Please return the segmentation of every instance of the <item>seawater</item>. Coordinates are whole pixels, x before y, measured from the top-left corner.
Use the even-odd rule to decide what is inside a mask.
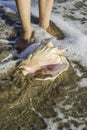
[[[64,100],[60,101],[54,106],[53,107],[54,109],[57,113],[57,117],[55,118],[48,118],[50,119],[44,118],[44,120],[48,126],[46,130],[68,130],[69,128],[72,130],[82,130],[87,128],[87,123],[86,125],[87,119],[86,115],[87,113],[86,109],[85,111],[86,104],[85,106],[86,102],[85,99],[87,95],[86,91],[87,85],[87,41],[87,21],[81,19],[87,19],[87,1],[80,0],[68,0],[68,1],[60,3],[56,2],[55,1],[53,9],[52,11],[51,20],[55,22],[55,24],[61,28],[65,34],[65,36],[66,36],[64,40],[58,40],[54,39],[53,41],[55,45],[59,46],[65,49],[64,55],[69,59],[77,74],[80,79],[75,85],[73,83],[72,86],[65,86],[66,91],[67,89],[67,94],[65,95]],[[36,16],[38,16],[38,10],[37,1],[32,0],[32,4],[31,13]],[[2,0],[1,3],[4,3],[5,6],[9,7],[13,10],[16,11],[16,6],[14,2],[10,2]],[[85,110],[82,114],[81,117],[78,113],[78,109],[77,108],[80,104],[81,108]],[[83,3],[82,7],[79,8],[79,9],[74,6],[77,2]],[[84,100],[81,99],[83,98]],[[74,116],[77,115],[79,116]],[[84,71],[83,69],[84,67]],[[85,94],[85,98],[84,96]]]

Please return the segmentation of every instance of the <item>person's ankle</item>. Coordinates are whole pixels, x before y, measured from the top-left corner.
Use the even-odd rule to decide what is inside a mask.
[[[30,41],[32,33],[32,30],[28,30],[30,31],[24,31],[22,36],[24,40],[25,39],[26,41]]]
[[[40,25],[45,31],[49,26],[49,24],[42,24]]]

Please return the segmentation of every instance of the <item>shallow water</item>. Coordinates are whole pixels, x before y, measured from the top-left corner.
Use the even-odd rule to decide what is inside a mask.
[[[34,114],[32,117],[34,116],[34,118],[38,116],[39,117],[44,120],[44,121],[47,125],[47,128],[44,130],[87,130],[87,57],[87,7],[87,1],[85,0],[70,0],[61,3],[55,2],[52,15],[51,18],[56,24],[58,26],[62,29],[66,36],[64,40],[56,40],[54,37],[52,40],[54,44],[61,47],[65,49],[64,55],[68,58],[72,65],[76,75],[77,75],[73,80],[68,81],[67,85],[60,84],[58,91],[59,92],[55,92],[56,88],[56,81],[53,85],[52,83],[53,93],[51,91],[48,91],[47,96],[44,90],[46,89],[42,89],[43,91],[43,95],[39,88],[37,87],[34,89],[37,91],[39,91],[37,95],[39,95],[41,99],[41,94],[42,94],[45,101],[44,104],[46,103],[50,104],[50,102],[56,102],[52,104],[51,105],[56,113],[57,114],[55,118],[53,115],[49,116],[48,112],[52,112],[49,108],[45,108],[45,107],[49,105],[44,106],[44,110],[41,107],[42,103],[38,103],[38,107],[40,108],[34,107],[37,103],[38,98],[36,99],[33,98],[34,102],[33,102],[34,108],[32,105],[32,110]],[[49,38],[49,35],[45,33],[36,26],[34,24],[34,27],[37,33],[37,37],[38,41],[44,40],[45,38]],[[37,7],[37,6],[34,0],[32,3],[32,9],[31,13],[36,16],[38,16],[38,11],[36,11]],[[27,128],[27,124],[22,122],[21,120],[22,116],[18,121],[19,125],[21,125],[20,129],[30,130],[31,129]],[[15,9],[15,5],[12,1],[12,3],[6,2],[8,3],[1,2],[8,6],[14,10],[17,10]],[[35,126],[37,127],[33,127],[32,130],[40,130],[43,129],[36,126],[38,125]],[[22,108],[27,117],[27,115],[24,110],[27,110],[26,106],[25,109]],[[46,111],[47,115],[44,116],[43,111]],[[29,82],[32,87],[32,78]],[[20,84],[21,84],[16,78],[15,81],[16,82]],[[30,86],[30,90],[33,94],[33,90]],[[35,121],[35,124],[39,124],[41,122],[37,123],[34,119],[33,121]],[[73,75],[69,75],[71,79],[72,79]],[[23,79],[19,78],[20,82],[22,80],[26,81]],[[8,7],[7,9],[7,13],[9,11]],[[12,130],[15,128],[11,126]],[[31,112],[30,110],[30,115],[32,115]],[[78,77],[76,80],[74,79],[77,77]],[[13,99],[15,98],[13,94]],[[48,94],[50,98],[47,97]],[[37,85],[38,86],[39,86],[38,82]],[[47,116],[49,117],[51,118],[47,118]],[[25,91],[27,91],[26,88]],[[9,100],[11,100],[10,97]],[[46,100],[47,98],[48,102]],[[35,101],[36,104],[34,104]],[[16,122],[13,123],[16,124]],[[41,85],[44,86],[46,85]],[[52,94],[52,99],[51,97]],[[5,105],[4,108],[5,110]]]

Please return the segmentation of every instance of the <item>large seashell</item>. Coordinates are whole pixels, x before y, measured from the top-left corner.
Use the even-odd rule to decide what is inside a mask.
[[[24,76],[30,73],[35,74],[33,73],[39,72],[39,75],[41,71],[41,73],[40,77],[37,73],[36,79],[40,80],[45,79],[43,80],[54,79],[60,74],[64,71],[68,69],[69,65],[69,64],[66,59],[65,57],[61,56],[61,54],[62,54],[64,50],[57,47],[52,44],[52,42],[49,42],[45,44],[41,44],[32,54],[30,54],[28,58],[23,61],[22,62],[20,66],[20,68]]]

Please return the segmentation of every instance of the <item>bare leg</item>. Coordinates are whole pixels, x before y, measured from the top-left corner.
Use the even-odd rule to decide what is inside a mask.
[[[30,12],[31,0],[24,0],[26,1],[22,0],[16,0],[16,2],[18,9],[21,21],[23,29],[23,38],[28,41],[29,41],[31,36],[32,30],[31,25]]]
[[[50,20],[51,12],[54,0],[38,0],[39,2],[39,15],[40,19],[39,17],[40,21],[40,26],[44,29],[50,34],[58,38],[59,39],[63,39],[64,38],[64,34],[63,33],[60,29],[61,28],[59,28],[52,22],[50,22]]]
[[[45,29],[47,29],[47,28],[49,25],[51,12],[54,0],[39,0],[39,12],[40,22],[40,26]]]

